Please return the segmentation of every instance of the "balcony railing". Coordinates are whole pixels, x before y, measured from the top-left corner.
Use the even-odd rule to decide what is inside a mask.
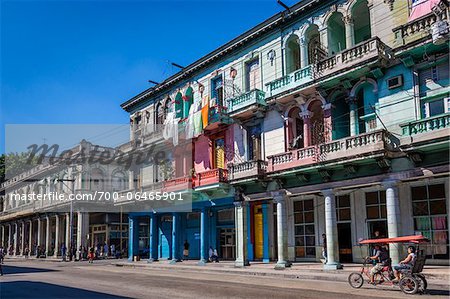
[[[228,115],[228,111],[227,107],[221,106],[213,106],[209,108],[208,119],[208,123],[204,130],[209,131],[214,130],[221,126],[222,125],[226,125],[231,123],[232,121],[230,117]]]
[[[162,191],[165,192],[172,192],[181,191],[185,190],[192,189],[193,185],[193,181],[192,177],[188,176],[183,176],[185,177],[181,177],[168,180],[163,182],[162,185]]]
[[[450,128],[450,113],[440,115],[411,122],[401,125],[403,136],[407,136],[425,133],[427,132],[436,131],[445,128]]]
[[[446,14],[447,6],[446,1],[442,1],[437,5],[442,7],[442,9],[439,9],[434,12],[428,14],[405,24],[397,27],[393,29],[397,43],[402,45],[421,38],[430,36],[432,33],[432,27],[436,22],[440,20],[444,21],[447,20],[447,12]]]
[[[270,82],[266,84],[267,91],[271,97],[273,96],[287,90],[303,85],[312,81],[313,79],[312,67],[310,64],[309,66],[293,72],[283,77]]]
[[[194,180],[194,186],[197,187],[203,186],[220,183],[226,183],[228,180],[228,172],[226,169],[222,169],[218,168],[219,169],[213,169],[198,173],[197,174]]]
[[[236,97],[232,98],[228,100],[228,112],[231,114],[248,107],[254,105],[260,105],[265,106],[266,104],[265,98],[265,94],[263,91],[256,89],[250,91]]]
[[[320,61],[316,64],[316,71],[315,75],[316,79],[336,73],[371,60],[386,60],[390,58],[389,49],[377,36],[362,42],[349,49],[347,49],[333,56]]]
[[[267,161],[257,160],[255,161],[246,161],[241,163],[231,164],[228,165],[228,177],[230,181],[238,180],[242,179],[251,178],[256,178],[264,176],[266,172],[267,168]]]
[[[381,130],[349,137],[315,146],[311,146],[306,148],[298,149],[268,157],[268,172],[272,172],[284,170],[292,168],[310,165],[320,162],[332,161],[338,159],[349,158],[353,156],[357,156],[383,150],[388,150],[386,142],[387,136],[385,131]]]

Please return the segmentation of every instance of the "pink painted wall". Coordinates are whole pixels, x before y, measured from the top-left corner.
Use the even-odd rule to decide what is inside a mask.
[[[212,149],[210,139],[207,137],[201,134],[195,142],[194,157],[194,166],[196,173],[211,169],[211,163],[210,158],[212,153]]]

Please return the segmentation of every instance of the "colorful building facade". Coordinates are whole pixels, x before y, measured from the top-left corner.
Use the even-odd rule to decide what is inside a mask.
[[[341,262],[358,261],[367,254],[367,248],[358,244],[358,240],[379,236],[392,237],[413,234],[423,234],[432,240],[425,250],[429,263],[448,264],[449,252],[449,135],[450,115],[449,92],[448,1],[424,1],[429,9],[414,2],[361,0],[335,1],[304,0],[253,28],[158,84],[123,103],[121,107],[130,113],[131,137],[130,148],[138,144],[157,145],[169,141],[173,144],[170,170],[150,163],[130,172],[130,190],[148,191],[193,192],[192,212],[157,213],[146,211],[129,214],[130,237],[129,248],[130,257],[148,252],[151,259],[181,259],[185,239],[190,243],[190,257],[205,262],[210,247],[218,249],[220,258],[234,260],[237,266],[246,266],[252,261],[276,262],[276,268],[285,268],[295,261],[320,261],[326,235],[327,269],[339,268]],[[391,258],[396,263],[405,253],[393,245],[390,249]]]

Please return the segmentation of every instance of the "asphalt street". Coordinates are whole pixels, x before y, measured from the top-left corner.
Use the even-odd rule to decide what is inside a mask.
[[[60,262],[24,261],[7,261],[3,268],[5,275],[0,278],[0,298],[109,298],[113,299],[124,298],[256,298],[392,298],[448,298],[450,292],[441,290],[430,290],[428,295],[406,296],[396,287],[376,288],[369,286],[357,290],[350,287],[347,283],[337,282],[301,280],[231,274],[178,270],[174,267],[170,269],[144,269],[117,267],[113,265],[108,261],[96,261],[93,265],[86,262]]]

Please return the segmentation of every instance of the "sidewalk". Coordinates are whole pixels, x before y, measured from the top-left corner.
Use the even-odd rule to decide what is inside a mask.
[[[219,263],[208,263],[202,266],[197,264],[199,261],[188,261],[180,262],[174,265],[165,260],[149,263],[147,261],[131,262],[121,260],[111,264],[121,267],[131,267],[149,269],[179,270],[209,273],[208,272],[260,276],[266,276],[279,277],[293,279],[316,280],[327,280],[347,282],[348,276],[351,272],[359,272],[361,265],[357,264],[344,264],[343,270],[323,270],[323,265],[320,263],[294,263],[291,267],[284,270],[274,270],[275,263],[263,263],[253,262],[250,266],[243,268],[235,268],[233,261],[223,261]],[[441,266],[427,265],[423,272],[428,280],[429,284],[444,287],[450,290],[450,267],[446,266]]]

